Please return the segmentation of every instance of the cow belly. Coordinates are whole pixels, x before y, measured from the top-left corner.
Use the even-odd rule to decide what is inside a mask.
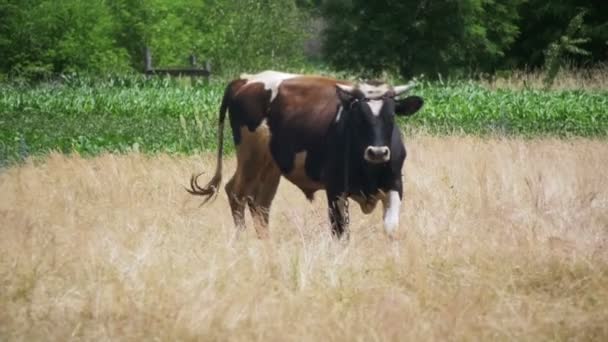
[[[323,184],[310,178],[310,177],[306,172],[305,165],[307,156],[307,152],[299,152],[294,155],[294,160],[293,169],[289,172],[284,174],[284,177],[298,187],[305,193],[307,197],[311,198],[313,193],[318,190],[324,189]]]

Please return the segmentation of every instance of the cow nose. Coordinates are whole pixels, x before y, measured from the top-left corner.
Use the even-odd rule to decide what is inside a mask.
[[[365,151],[364,156],[365,160],[372,163],[381,163],[386,162],[390,160],[390,149],[386,146],[368,146]]]

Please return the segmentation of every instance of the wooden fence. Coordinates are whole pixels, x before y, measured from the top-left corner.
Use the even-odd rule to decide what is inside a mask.
[[[191,54],[189,58],[190,66],[189,68],[185,67],[178,67],[156,68],[153,67],[152,59],[152,55],[150,50],[147,46],[145,49],[145,54],[144,58],[145,68],[144,73],[147,75],[158,75],[181,76],[190,76],[194,83],[194,78],[199,77],[204,77],[207,82],[211,74],[211,70],[209,62],[205,60],[205,66],[202,68],[198,67],[197,63],[197,59],[195,55]]]

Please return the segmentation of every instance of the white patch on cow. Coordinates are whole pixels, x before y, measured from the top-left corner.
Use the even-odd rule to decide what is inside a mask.
[[[366,83],[363,83],[358,86],[359,90],[364,94],[366,98],[371,99],[376,99],[381,97],[387,93],[390,89],[388,85],[386,84],[375,85],[371,85]]]
[[[390,237],[394,237],[394,234],[399,225],[399,218],[401,202],[399,195],[397,191],[392,190],[388,192],[388,195],[383,199],[384,211],[384,227],[385,231]]]
[[[380,114],[380,112],[384,104],[384,101],[382,100],[370,100],[369,99],[368,104],[374,116],[379,116]]]
[[[335,120],[336,123],[340,121],[341,115],[343,111],[343,106],[340,106]]]
[[[265,71],[254,75],[244,74],[241,75],[241,79],[246,79],[247,81],[245,86],[254,83],[264,83],[264,90],[271,90],[271,94],[270,103],[274,100],[278,94],[278,90],[280,85],[284,80],[300,76],[301,75],[285,73],[273,71]]]

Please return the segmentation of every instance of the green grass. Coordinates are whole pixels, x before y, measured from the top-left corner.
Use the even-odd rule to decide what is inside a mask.
[[[86,155],[107,151],[123,152],[135,149],[145,152],[178,152],[189,153],[204,149],[214,149],[216,144],[217,110],[224,86],[218,83],[210,86],[185,86],[178,81],[154,80],[147,82],[138,79],[134,82],[106,83],[94,85],[84,84],[64,86],[46,85],[29,88],[2,86],[2,96],[0,100],[0,142],[4,159],[10,160],[30,153],[38,154],[53,150],[68,152],[76,151]]]
[[[225,84],[219,81],[191,86],[181,80],[157,79],[146,80],[142,77],[126,77],[100,81],[72,79],[62,83],[31,86],[0,84],[0,161],[5,162],[19,159],[30,154],[39,155],[55,149],[67,153],[75,151],[89,156],[104,151],[123,152],[133,150],[145,152],[193,153],[216,149],[216,132],[219,103]],[[451,83],[423,83],[413,92],[425,99],[425,108],[412,118],[399,120],[405,129],[423,129],[428,132],[442,134],[461,133],[481,135],[492,134],[534,136],[538,135],[604,137],[608,136],[608,91],[593,91],[489,90],[473,82],[455,82]],[[233,147],[229,142],[228,151]]]

